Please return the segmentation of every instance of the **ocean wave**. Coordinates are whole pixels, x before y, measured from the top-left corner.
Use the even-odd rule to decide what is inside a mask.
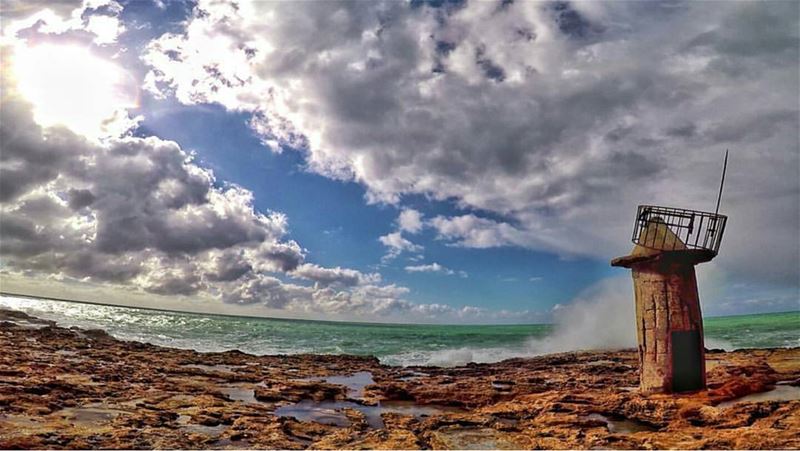
[[[556,324],[552,333],[544,337],[529,338],[522,345],[506,347],[464,347],[427,351],[414,351],[381,357],[381,362],[392,365],[413,366],[440,366],[447,367],[463,365],[471,362],[478,363],[492,363],[512,358],[537,356],[562,352],[589,350],[609,350],[635,348],[637,344],[635,325],[635,313],[630,300],[630,283],[627,277],[606,280],[582,293],[570,305],[557,308],[555,312]],[[721,339],[705,337],[706,347],[719,349],[732,350],[736,348],[731,343]]]
[[[532,355],[527,350],[510,347],[480,348],[461,347],[429,351],[413,351],[380,357],[381,363],[399,366],[431,366],[450,367],[464,365],[471,363],[491,363],[517,357],[528,357]]]
[[[61,326],[105,330],[118,339],[144,342],[165,346],[208,352],[235,350],[258,355],[293,354],[305,353],[375,355],[384,364],[404,366],[456,366],[471,363],[490,363],[513,358],[582,350],[609,350],[636,347],[635,321],[627,279],[602,284],[582,294],[568,306],[558,308],[555,313],[557,322],[553,327],[531,326],[389,326],[319,323],[307,322],[297,323],[264,319],[213,316],[154,311],[130,308],[0,296],[0,307],[23,311],[33,316],[56,321]],[[705,347],[729,350],[751,347],[791,347],[800,345],[800,313],[785,313],[709,319],[705,337]],[[750,333],[742,333],[742,322],[748,323]]]

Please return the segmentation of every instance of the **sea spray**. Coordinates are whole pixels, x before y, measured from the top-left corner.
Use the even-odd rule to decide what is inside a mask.
[[[628,275],[602,280],[583,291],[567,306],[558,306],[554,310],[555,327],[553,333],[543,338],[534,338],[528,341],[529,355],[535,355],[580,350],[599,350],[635,348],[637,344],[635,321],[635,306]],[[732,344],[722,338],[705,337],[706,348],[731,350],[735,348]]]
[[[628,277],[615,277],[600,281],[582,292],[569,304],[565,306],[557,305],[553,312],[556,325],[553,333],[543,338],[531,339],[527,345],[532,354],[540,354],[578,350],[613,349],[636,347],[635,312]]]
[[[463,365],[470,362],[489,363],[513,357],[529,357],[552,353],[582,350],[615,349],[636,347],[635,313],[630,291],[629,277],[615,277],[603,280],[583,291],[568,305],[557,305],[553,310],[555,324],[552,333],[542,336],[529,338],[518,346],[501,348],[465,347],[429,352],[411,352],[389,358],[389,363],[405,365],[415,364],[420,365],[451,366]]]

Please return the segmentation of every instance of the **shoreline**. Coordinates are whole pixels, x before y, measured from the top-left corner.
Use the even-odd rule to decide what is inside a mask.
[[[713,351],[707,355],[709,390],[676,396],[638,393],[637,357],[633,350],[572,352],[453,367],[383,366],[375,357],[303,354],[259,356],[232,351],[206,353],[115,339],[103,331],[61,327],[14,310],[0,310],[0,448],[342,448],[597,448],[800,448],[800,420],[800,348],[747,349],[728,352]],[[755,393],[794,399],[734,402]]]
[[[203,351],[238,350],[258,355],[306,353],[371,355],[390,365],[431,365],[454,366],[470,363],[491,363],[514,357],[524,358],[588,348],[617,349],[635,346],[635,332],[624,327],[608,333],[602,324],[525,325],[463,326],[424,325],[404,326],[393,324],[389,326],[308,321],[274,320],[266,318],[177,313],[131,307],[77,303],[26,298],[1,297],[0,308],[19,310],[34,316],[54,320],[62,327],[102,328],[117,338],[140,341],[158,345]],[[706,348],[729,350],[800,346],[796,337],[800,327],[800,313],[792,312],[706,320]],[[593,339],[595,333],[602,333],[603,343]]]

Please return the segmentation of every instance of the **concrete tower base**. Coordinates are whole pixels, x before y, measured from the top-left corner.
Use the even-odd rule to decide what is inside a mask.
[[[683,262],[672,259],[657,259],[633,264],[631,268],[634,282],[639,357],[640,363],[640,388],[645,391],[674,392],[697,390],[705,388],[705,361],[703,339],[703,327],[694,267],[691,263]]]
[[[652,392],[680,392],[704,389],[706,385],[703,326],[694,265],[711,260],[715,254],[707,250],[687,249],[683,244],[663,223],[653,222],[642,234],[669,251],[636,245],[630,255],[612,260],[611,265],[631,268],[634,284],[639,357],[640,363],[640,390]],[[642,238],[639,242],[648,242]]]

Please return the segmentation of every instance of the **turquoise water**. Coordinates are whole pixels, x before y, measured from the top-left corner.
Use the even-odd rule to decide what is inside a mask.
[[[704,331],[706,336],[727,344],[727,347],[739,348],[756,347],[795,347],[800,346],[800,312],[786,312],[782,313],[759,314],[723,317],[707,318],[704,322]]]
[[[569,344],[552,342],[559,325],[408,325],[351,323],[269,319],[171,312],[71,302],[0,296],[0,307],[20,310],[35,316],[56,321],[61,325],[103,329],[120,339],[148,342],[160,345],[208,351],[239,350],[253,354],[340,353],[377,356],[384,363],[396,365],[451,365],[472,362],[491,362],[513,357],[529,356],[575,348],[602,348],[602,343],[594,343],[592,330],[569,331],[585,340],[569,340]],[[800,313],[795,312],[705,319],[707,346],[728,348],[800,346]]]

